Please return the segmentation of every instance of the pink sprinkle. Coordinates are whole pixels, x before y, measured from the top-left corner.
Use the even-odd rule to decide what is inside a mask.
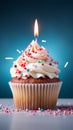
[[[55,61],[52,63],[57,64],[59,63]]]
[[[54,111],[53,115],[54,114],[56,117],[58,114],[58,112]]]
[[[30,44],[30,47],[32,47],[32,44]]]
[[[7,108],[5,108],[5,112],[8,113],[9,113],[9,109]]]
[[[57,76],[57,72],[53,72],[56,74]]]
[[[22,63],[21,66],[22,67],[25,69],[26,69],[26,64],[24,63]]]
[[[63,113],[65,115],[67,115],[67,111],[65,109]]]
[[[51,112],[50,110],[50,115],[53,114],[52,110]]]
[[[53,61],[53,59],[54,58],[50,57],[50,60]]]
[[[31,110],[31,113],[36,113],[36,110]]]
[[[19,112],[19,109],[15,109],[16,112]]]
[[[71,115],[73,115],[73,111],[71,111]]]
[[[40,110],[40,108],[37,109]]]
[[[49,111],[50,113],[50,109],[48,109],[44,111],[48,113]]]
[[[69,111],[68,114],[71,115],[71,111]]]
[[[16,72],[17,73],[21,74],[21,71],[17,69]]]
[[[60,105],[62,106],[58,109],[54,110],[48,109],[43,111],[43,113],[44,115],[49,114],[51,115],[49,116],[53,115],[58,116],[58,115],[62,115],[66,116],[67,114],[67,116],[72,115],[73,117],[73,106],[66,106]],[[6,107],[2,104],[0,104],[1,110],[0,108],[0,112],[4,112],[10,114],[14,112],[21,112],[21,109],[11,109],[11,107],[9,108],[10,107]],[[23,111],[26,112],[27,112],[32,115],[35,115],[39,113],[42,113],[40,108],[37,109],[39,110],[30,110],[30,111],[27,109]]]

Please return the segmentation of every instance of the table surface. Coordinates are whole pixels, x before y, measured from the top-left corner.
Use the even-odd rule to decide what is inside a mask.
[[[0,110],[0,130],[73,130],[73,114],[69,114],[64,113],[64,110],[62,114],[55,115],[51,113],[52,114],[49,114],[45,112],[40,112],[36,113],[30,112],[21,111],[17,112],[16,111],[12,113],[7,113],[3,111]],[[58,99],[57,105],[60,106],[72,106],[73,104],[73,99]],[[13,104],[13,100],[11,99],[0,99],[0,104],[2,104],[6,107],[8,107],[12,109],[13,106],[14,108]],[[73,109],[72,112],[73,113]]]

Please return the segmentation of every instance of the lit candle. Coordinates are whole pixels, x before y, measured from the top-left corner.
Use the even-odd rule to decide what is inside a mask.
[[[39,35],[38,26],[38,22],[36,18],[34,26],[34,35],[36,39],[37,42],[38,33]]]

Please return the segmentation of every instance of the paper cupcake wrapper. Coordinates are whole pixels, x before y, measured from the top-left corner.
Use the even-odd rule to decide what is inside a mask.
[[[44,83],[38,84],[29,84],[19,83],[15,83],[9,82],[10,87],[12,92],[15,106],[18,110],[19,108],[24,109],[35,109],[42,108],[47,109],[54,108],[56,105],[58,97],[62,83],[63,82],[51,83],[46,83],[42,84]]]

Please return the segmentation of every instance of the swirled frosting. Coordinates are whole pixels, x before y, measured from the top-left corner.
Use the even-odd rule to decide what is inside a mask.
[[[38,43],[36,43],[38,42],[33,40],[30,44],[24,51],[20,57],[17,57],[19,58],[15,61],[14,61],[13,65],[10,70],[11,76],[14,77],[19,77],[17,78],[22,77],[24,79],[26,79],[31,76],[34,78],[38,78],[47,76],[52,79],[52,78],[57,77],[58,77],[58,73],[61,71],[58,69],[58,63],[51,58],[48,53],[44,47],[40,47]]]

